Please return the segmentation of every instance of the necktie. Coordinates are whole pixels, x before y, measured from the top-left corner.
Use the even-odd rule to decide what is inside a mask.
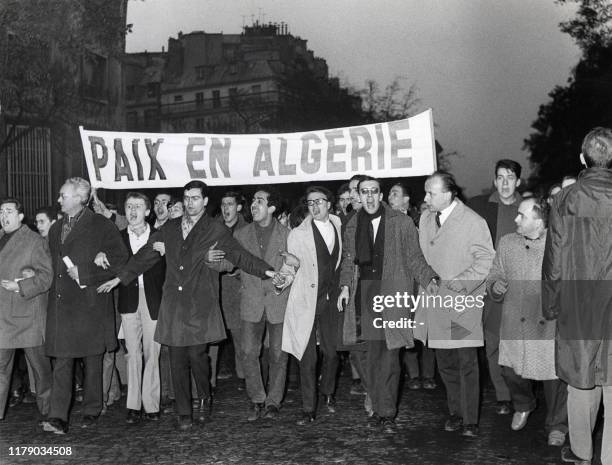
[[[68,219],[64,222],[62,226],[61,237],[61,241],[62,245],[64,243],[66,238],[69,234],[70,233],[74,223],[74,217],[68,217]]]
[[[437,213],[436,211],[436,217],[435,219],[437,227],[439,228],[441,227],[441,223],[440,219],[441,213],[439,210]]]

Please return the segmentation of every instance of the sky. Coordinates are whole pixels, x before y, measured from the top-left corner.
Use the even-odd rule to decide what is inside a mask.
[[[564,85],[579,57],[579,51],[570,37],[560,32],[558,23],[574,16],[575,5],[559,5],[551,0],[225,0],[133,0],[128,3],[128,23],[133,23],[133,32],[127,36],[127,52],[158,51],[167,46],[168,37],[197,30],[213,33],[239,33],[254,20],[289,23],[289,33],[307,40],[309,49],[327,61],[331,76],[339,77],[344,85],[362,89],[367,79],[375,79],[383,88],[399,76],[407,89],[412,84],[417,85],[420,109],[433,108],[436,138],[445,150],[459,152],[452,160],[451,170],[468,195],[474,195],[491,186],[495,161],[501,158],[513,158],[523,165],[525,176],[529,173],[528,154],[523,148],[523,142],[529,135],[540,105],[549,101],[548,94],[556,85]]]

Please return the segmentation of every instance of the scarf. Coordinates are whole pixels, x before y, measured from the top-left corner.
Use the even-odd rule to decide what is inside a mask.
[[[383,206],[381,203],[376,213],[370,214],[363,208],[360,209],[357,214],[357,225],[355,237],[355,264],[362,266],[365,265],[370,265],[372,262],[372,255],[374,243],[374,234],[372,222],[375,219],[381,217],[384,210]]]

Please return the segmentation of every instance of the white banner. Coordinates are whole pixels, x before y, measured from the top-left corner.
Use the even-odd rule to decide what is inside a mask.
[[[91,183],[94,188],[121,189],[180,187],[192,180],[199,179],[211,186],[265,184],[333,180],[347,180],[354,174],[360,173],[382,178],[430,175],[436,168],[435,144],[432,111],[428,110],[409,119],[376,124],[298,133],[233,135],[215,134],[167,134],[91,131],[80,128],[82,144]]]

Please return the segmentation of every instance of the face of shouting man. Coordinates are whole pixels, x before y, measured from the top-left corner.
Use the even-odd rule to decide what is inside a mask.
[[[357,179],[350,181],[349,186],[350,191],[349,196],[351,205],[354,211],[357,211],[362,208],[362,205],[358,189],[359,181],[360,180]]]
[[[254,195],[253,200],[251,206],[251,213],[253,217],[253,221],[263,226],[269,225],[272,220],[276,207],[274,206],[268,206],[269,193],[263,191],[257,191]]]
[[[151,211],[146,207],[146,202],[142,199],[129,197],[125,203],[125,210],[129,226],[133,229],[142,228],[145,224],[146,218]]]
[[[13,232],[20,228],[22,224],[24,218],[24,214],[19,212],[16,204],[12,202],[8,202],[0,205],[0,224],[4,232],[8,234]]]
[[[381,193],[379,181],[374,180],[365,180],[360,183],[358,188],[359,192],[360,202],[367,213],[372,214],[376,213],[383,198],[383,194]]]
[[[154,202],[154,211],[157,219],[159,223],[163,223],[169,218],[169,214],[168,205],[171,199],[171,195],[160,193],[155,197]]]
[[[320,192],[312,192],[308,194],[306,202],[310,213],[315,220],[326,222],[329,217],[329,211],[331,207],[331,204],[328,200],[326,195]]]
[[[227,226],[233,226],[236,222],[238,213],[242,210],[242,205],[238,204],[235,197],[224,197],[221,201],[221,209],[224,222]]]

